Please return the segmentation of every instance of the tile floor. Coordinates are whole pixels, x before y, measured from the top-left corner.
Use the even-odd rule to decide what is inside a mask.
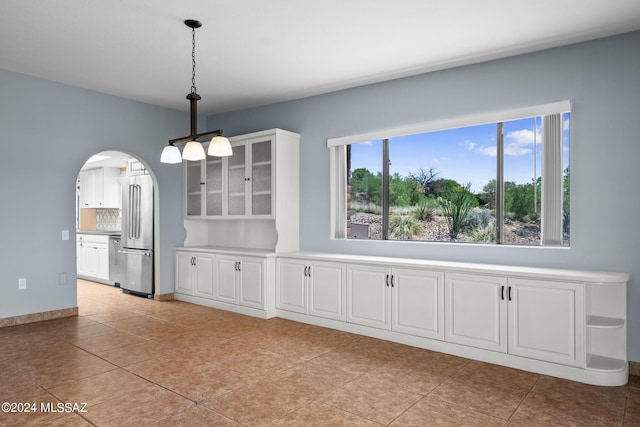
[[[596,387],[479,362],[425,350],[280,319],[263,320],[180,302],[157,302],[122,294],[119,289],[80,280],[77,287],[80,316],[0,329],[0,402],[35,403],[35,413],[0,413],[0,425],[99,426],[326,426],[427,426],[431,425],[516,426],[603,426],[640,425],[640,377],[634,377],[623,387]],[[59,403],[73,405],[84,412],[66,413]],[[41,410],[48,404],[59,412]]]

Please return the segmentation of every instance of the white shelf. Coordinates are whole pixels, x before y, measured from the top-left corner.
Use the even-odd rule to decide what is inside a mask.
[[[628,363],[624,360],[618,359],[602,356],[597,355],[587,354],[587,369],[595,371],[608,372],[614,372],[626,370],[625,369]]]
[[[270,161],[264,161],[260,162],[256,162],[252,163],[252,167],[263,166],[270,165],[273,163]]]
[[[625,320],[623,319],[607,317],[597,316],[587,316],[587,327],[598,328],[622,328],[625,324]]]
[[[222,194],[223,191],[221,190],[210,190],[212,191],[207,191],[207,194]]]
[[[231,170],[236,169],[245,169],[245,164],[240,164],[238,165],[230,165],[227,167]]]
[[[255,191],[257,192],[252,192],[252,196],[263,195],[269,195],[273,192],[269,191]]]

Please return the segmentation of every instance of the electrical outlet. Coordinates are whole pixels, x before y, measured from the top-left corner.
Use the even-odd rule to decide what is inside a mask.
[[[18,285],[18,289],[21,290],[26,289],[27,285],[27,279],[25,278],[19,278]]]
[[[62,230],[62,240],[64,241],[69,240],[69,230]]]

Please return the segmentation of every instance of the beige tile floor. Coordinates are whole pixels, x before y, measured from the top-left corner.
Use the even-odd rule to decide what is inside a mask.
[[[77,287],[80,316],[0,329],[0,402],[35,403],[35,413],[0,413],[0,425],[99,426],[315,426],[428,426],[433,425],[514,426],[603,426],[640,425],[640,377],[633,377],[625,387],[596,387],[313,326],[277,319],[263,320],[181,302],[157,302],[122,294],[119,289],[80,280]],[[82,412],[43,412],[41,404],[78,404]]]

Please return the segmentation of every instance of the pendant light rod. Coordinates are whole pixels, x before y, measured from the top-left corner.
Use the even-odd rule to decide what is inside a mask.
[[[171,145],[182,142],[194,140],[200,142],[207,142],[206,139],[210,139],[216,136],[220,136],[224,133],[219,129],[217,130],[195,134],[187,136],[177,138],[169,140],[169,144]]]

